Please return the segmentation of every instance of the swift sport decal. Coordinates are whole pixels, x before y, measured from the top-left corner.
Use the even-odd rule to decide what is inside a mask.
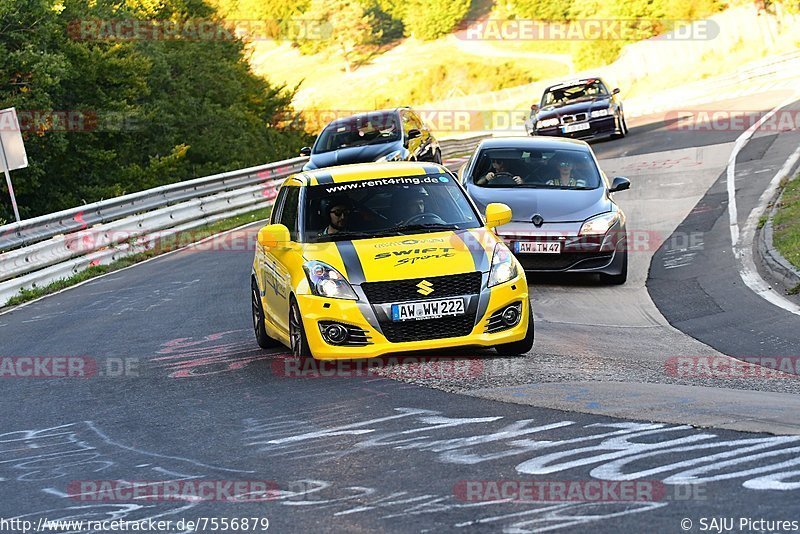
[[[408,264],[413,264],[419,261],[434,259],[441,259],[455,256],[453,247],[425,247],[427,248],[404,249],[379,253],[374,256],[374,260],[393,258],[397,260],[393,265],[398,266]]]

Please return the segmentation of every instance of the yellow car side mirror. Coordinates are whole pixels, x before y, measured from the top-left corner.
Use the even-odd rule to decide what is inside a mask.
[[[512,213],[511,209],[508,205],[501,203],[491,203],[487,205],[485,213],[486,225],[487,228],[494,228],[498,226],[501,226],[510,222],[512,217]]]
[[[287,227],[282,224],[272,224],[263,227],[259,230],[257,239],[260,245],[266,248],[281,248],[290,247],[291,245],[290,235]]]

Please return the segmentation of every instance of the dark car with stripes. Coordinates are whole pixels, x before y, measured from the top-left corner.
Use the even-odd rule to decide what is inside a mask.
[[[525,124],[528,135],[565,137],[584,140],[588,140],[612,137],[624,137],[628,132],[619,88],[610,89],[601,78],[591,77],[559,83],[546,88],[539,103],[531,106],[530,117]]]

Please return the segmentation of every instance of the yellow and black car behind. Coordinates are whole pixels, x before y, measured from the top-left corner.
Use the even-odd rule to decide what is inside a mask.
[[[535,336],[525,273],[510,250],[496,237],[492,229],[510,221],[511,211],[505,204],[488,204],[484,221],[452,173],[436,163],[403,163],[349,165],[300,173],[287,178],[278,193],[269,224],[259,230],[252,275],[252,312],[256,339],[263,349],[285,344],[296,356],[323,359],[373,358],[387,353],[460,347],[494,347],[501,354],[522,354],[531,350]]]

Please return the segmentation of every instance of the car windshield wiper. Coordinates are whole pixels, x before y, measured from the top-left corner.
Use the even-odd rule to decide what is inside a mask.
[[[397,225],[386,230],[386,231],[401,232],[405,232],[417,230],[459,230],[460,228],[458,224],[444,223],[418,223],[420,224],[401,225]]]
[[[316,238],[316,242],[333,241],[371,238],[376,237],[376,232],[356,231],[340,231],[335,233],[329,234],[321,235]]]

